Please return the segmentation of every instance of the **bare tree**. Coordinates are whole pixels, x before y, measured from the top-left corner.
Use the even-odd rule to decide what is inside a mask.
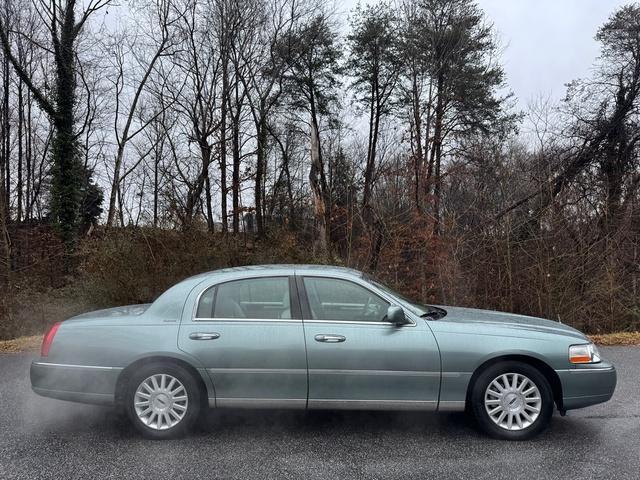
[[[253,25],[247,34],[251,43],[241,51],[245,66],[241,79],[245,86],[256,133],[256,163],[254,189],[254,199],[256,215],[256,227],[258,235],[264,234],[265,199],[264,188],[269,135],[269,118],[277,106],[282,95],[282,84],[287,66],[287,59],[278,54],[278,46],[283,38],[291,34],[303,12],[301,6],[293,0],[275,0],[256,12]],[[283,172],[287,172],[288,162],[283,162],[284,168]]]
[[[215,159],[216,134],[224,135],[221,129],[223,108],[220,104],[219,85],[222,66],[215,35],[207,26],[207,17],[204,13],[205,4],[191,0],[186,3],[188,8],[180,22],[181,34],[185,40],[182,50],[171,60],[175,62],[175,72],[170,70],[171,80],[168,84],[174,87],[166,90],[180,118],[180,125],[189,141],[196,145],[199,157],[199,163],[182,167],[179,162],[179,155],[174,155],[179,176],[187,188],[181,222],[184,229],[191,228],[205,189],[209,192],[210,168]],[[213,217],[208,199],[207,206],[211,214],[207,216],[209,229],[213,231]],[[176,151],[174,140],[172,149]],[[182,79],[178,87],[178,78]]]
[[[107,226],[112,226],[115,217],[117,193],[120,186],[122,165],[127,144],[144,130],[154,120],[163,112],[156,110],[149,118],[145,119],[138,125],[134,126],[133,123],[141,98],[157,62],[164,56],[171,55],[172,49],[179,40],[176,36],[178,32],[174,27],[180,18],[181,14],[174,11],[174,7],[170,0],[156,0],[155,4],[142,6],[146,10],[151,9],[150,31],[144,36],[153,44],[148,58],[143,58],[144,54],[139,53],[140,47],[136,42],[128,46],[128,53],[142,70],[141,76],[133,87],[133,96],[124,115],[124,125],[120,131],[121,100],[126,88],[131,86],[126,82],[125,72],[127,68],[124,47],[127,38],[132,32],[125,32],[114,39],[110,47],[115,53],[116,76],[114,81],[115,93],[115,104],[114,132],[117,145],[114,164],[107,219]],[[141,29],[141,25],[135,27]]]

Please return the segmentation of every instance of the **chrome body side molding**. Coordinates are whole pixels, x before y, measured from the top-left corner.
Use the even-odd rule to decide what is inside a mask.
[[[435,411],[437,407],[437,402],[433,401],[407,400],[366,400],[344,399],[309,399],[308,406],[309,409],[344,409],[349,410],[353,409],[360,410],[407,410],[430,411]]]

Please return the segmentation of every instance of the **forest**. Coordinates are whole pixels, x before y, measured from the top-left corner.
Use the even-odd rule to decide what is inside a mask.
[[[503,45],[494,26],[474,0],[398,0],[359,5],[345,16],[332,3],[316,0],[2,0],[0,16],[0,339],[40,333],[51,323],[93,308],[149,302],[174,282],[204,270],[256,263],[328,263],[361,269],[418,301],[501,310],[550,318],[593,333],[640,330],[640,5],[632,3],[615,10],[594,34],[600,50],[587,78],[568,78],[562,102],[541,96],[522,109],[510,90],[502,63]]]

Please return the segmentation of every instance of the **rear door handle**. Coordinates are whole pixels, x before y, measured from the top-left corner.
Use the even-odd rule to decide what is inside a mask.
[[[340,335],[331,335],[319,334],[314,337],[316,341],[320,342],[329,343],[340,343],[345,341],[347,337]]]
[[[220,334],[214,332],[210,333],[196,332],[191,334],[190,333],[189,338],[193,340],[212,340],[220,338]]]

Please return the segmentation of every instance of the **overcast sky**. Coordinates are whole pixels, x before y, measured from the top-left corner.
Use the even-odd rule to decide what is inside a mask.
[[[522,109],[530,100],[540,95],[549,96],[557,100],[564,96],[566,83],[574,79],[587,76],[591,66],[599,53],[598,45],[594,38],[596,31],[620,5],[629,4],[632,0],[477,0],[480,6],[494,24],[505,50],[502,57],[510,89],[514,92]],[[347,12],[357,4],[357,0],[349,0],[337,3]],[[372,1],[362,3],[376,3]]]

